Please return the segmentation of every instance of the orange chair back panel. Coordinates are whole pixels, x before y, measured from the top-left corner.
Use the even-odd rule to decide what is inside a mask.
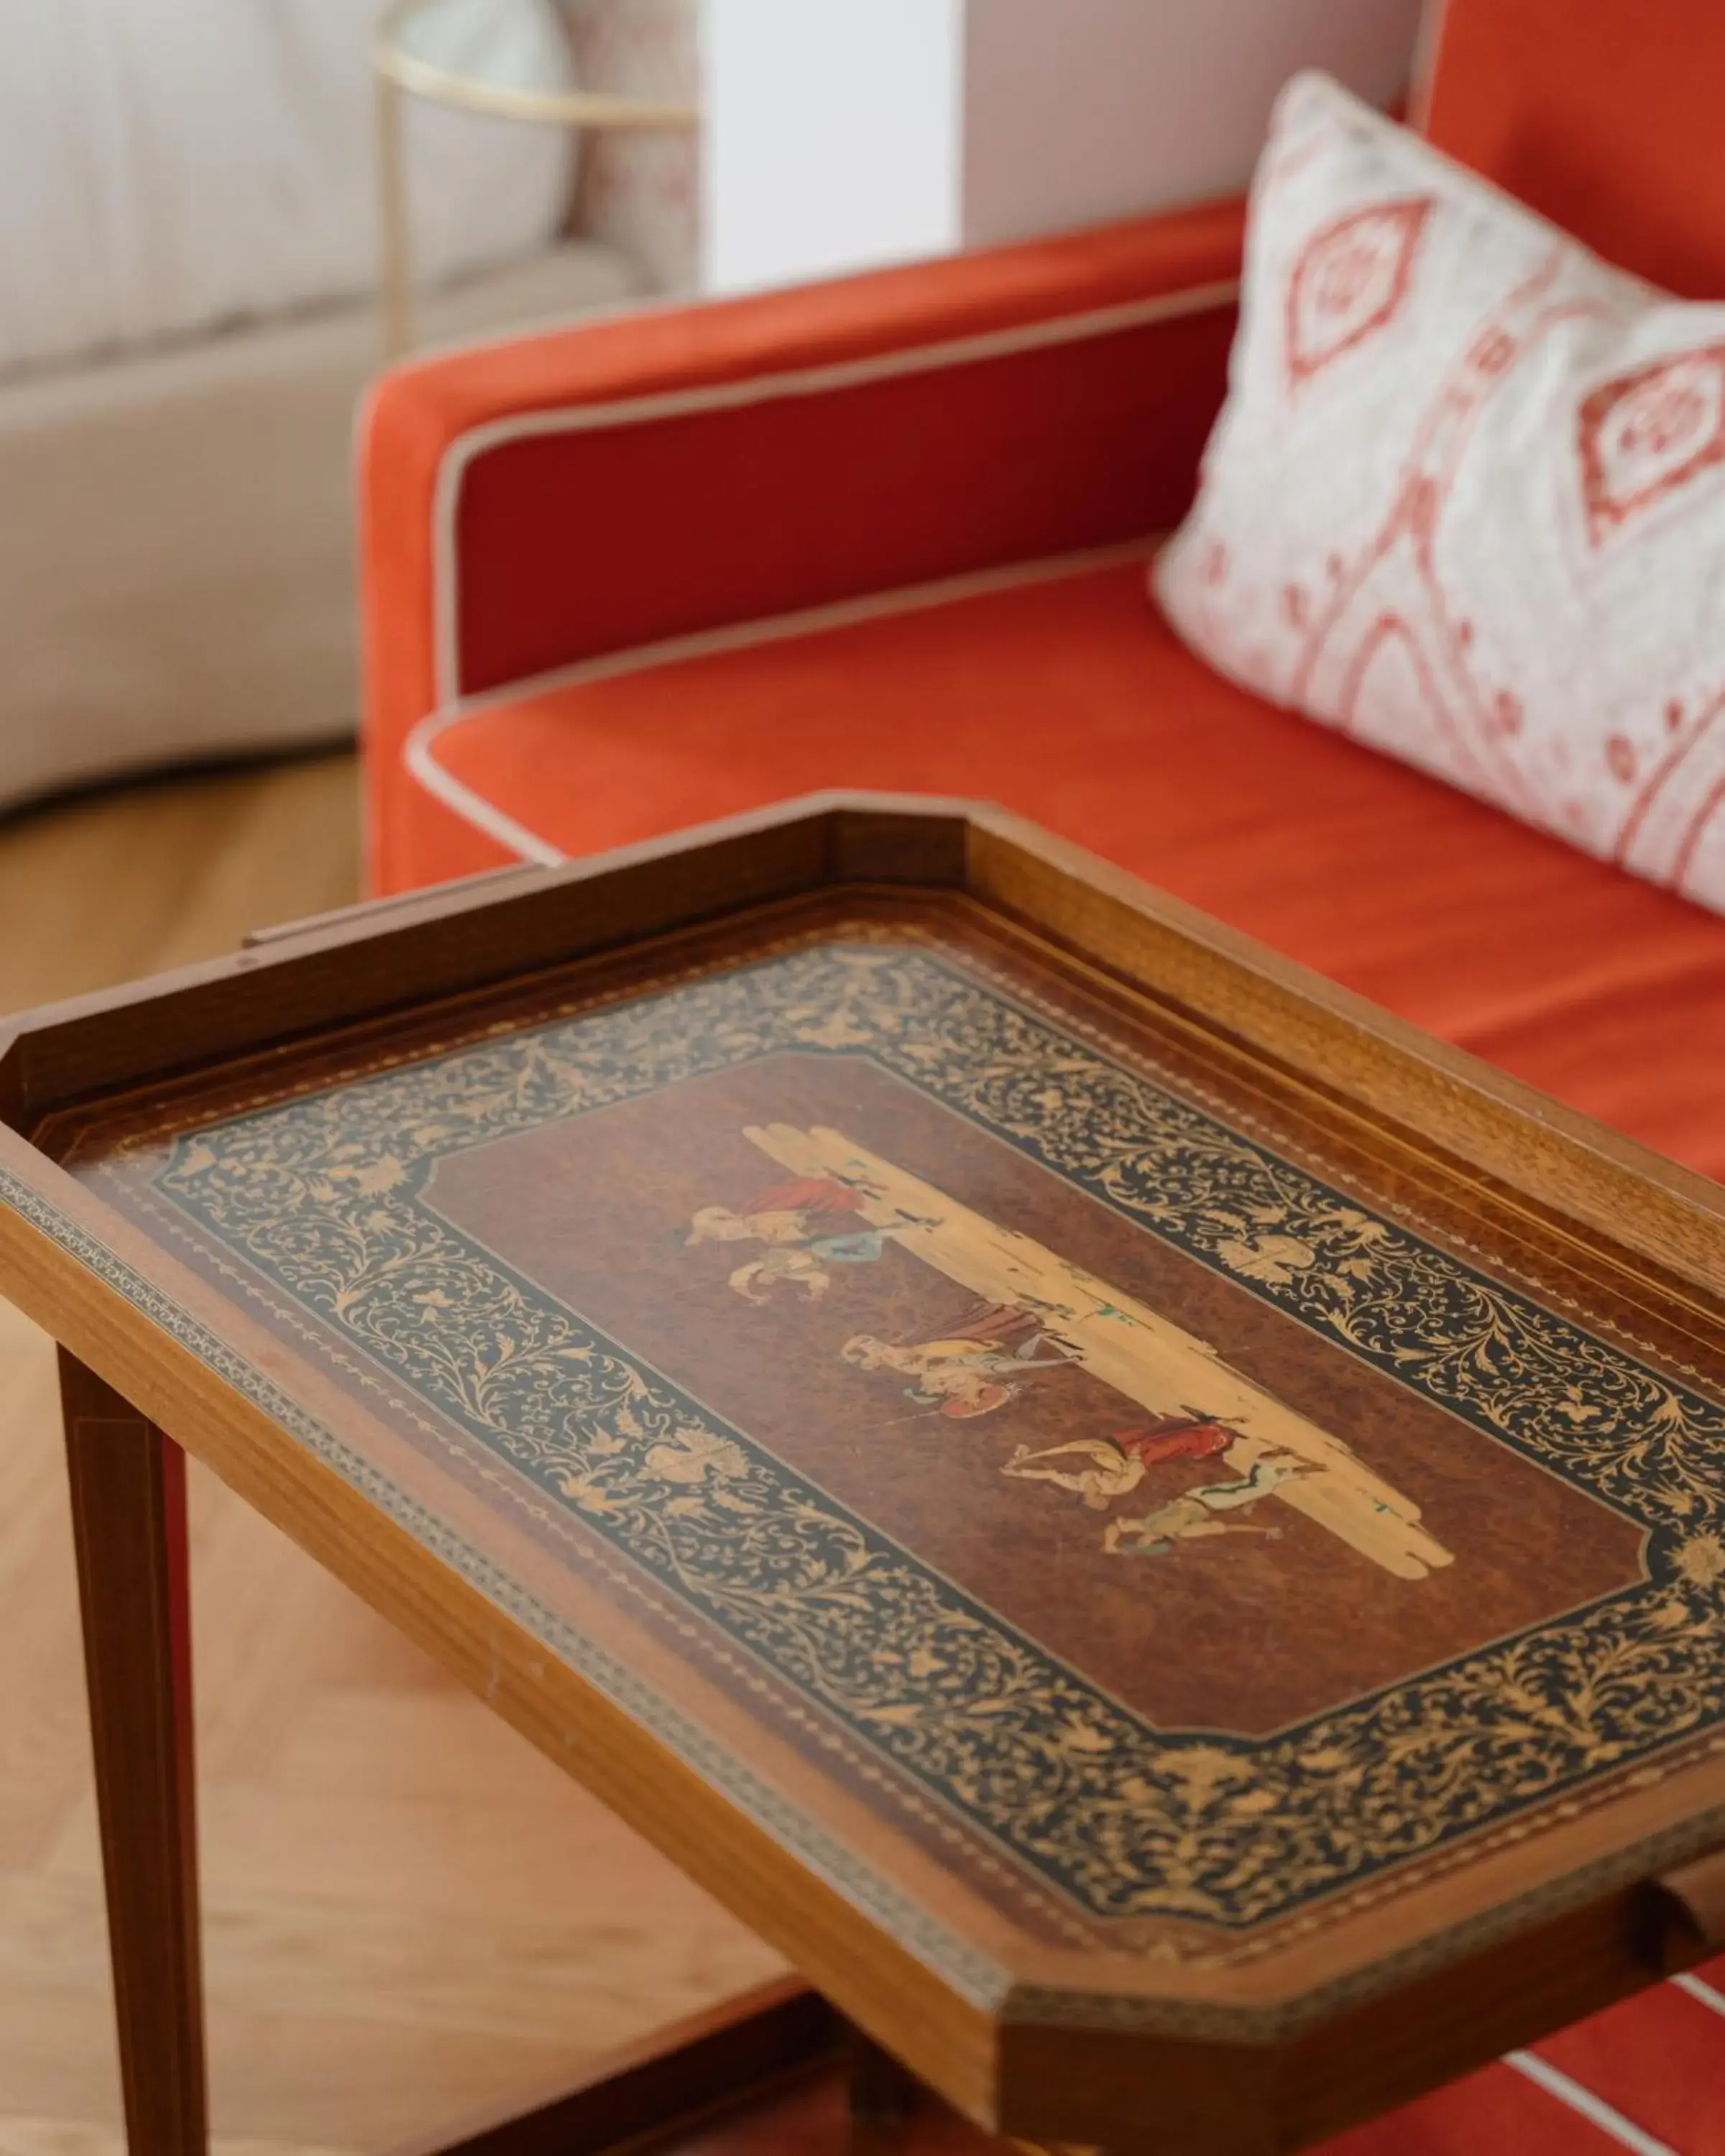
[[[1725,298],[1725,0],[1434,0],[1440,8],[1423,95],[1415,98],[1414,117],[1437,146],[1494,180],[1611,260],[1686,297]]]

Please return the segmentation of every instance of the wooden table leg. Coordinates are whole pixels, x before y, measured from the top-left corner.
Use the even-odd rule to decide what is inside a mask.
[[[60,1374],[129,2151],[131,2156],[204,2156],[207,2127],[196,1851],[184,1454],[92,1371],[61,1350]]]
[[[879,2156],[905,2143],[919,2094],[915,2079],[901,2063],[862,2030],[852,2025],[848,2030],[846,2066],[848,2138],[850,2156]]]

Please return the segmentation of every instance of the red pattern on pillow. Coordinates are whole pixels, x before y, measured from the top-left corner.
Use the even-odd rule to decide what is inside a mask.
[[[1708,465],[1725,460],[1725,342],[1698,352],[1674,354],[1601,385],[1584,399],[1579,412],[1579,449],[1590,536],[1599,545],[1636,511],[1666,492],[1683,485]]]
[[[1245,293],[1227,404],[1209,443],[1198,503],[1157,564],[1156,588],[1174,624],[1212,664],[1261,693],[1404,757],[1640,874],[1725,911],[1725,306],[1676,302],[1604,264],[1541,219],[1319,76],[1304,75],[1285,91],[1253,191]]]
[[[1286,305],[1286,337],[1289,373],[1296,385],[1393,321],[1408,293],[1414,249],[1431,203],[1430,198],[1412,198],[1348,213],[1307,241],[1288,280]]]

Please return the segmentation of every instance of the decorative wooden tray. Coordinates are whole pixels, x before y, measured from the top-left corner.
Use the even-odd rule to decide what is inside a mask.
[[[1716,1877],[1650,1884],[1725,1842],[1725,1214],[1720,1194],[1012,819],[947,805],[827,798],[589,865],[516,875],[285,932],[232,962],[24,1020],[0,1065],[0,1285],[110,1383],[436,1653],[793,1958],[817,1987],[963,2110],[1009,2133],[1135,2146],[1281,2147],[1367,2114],[1700,1955]]]

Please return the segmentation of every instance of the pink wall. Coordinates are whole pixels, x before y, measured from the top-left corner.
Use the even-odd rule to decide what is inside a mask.
[[[1234,191],[1251,171],[1276,90],[1296,68],[1320,66],[1371,100],[1384,105],[1405,90],[1421,0],[971,0],[965,23],[963,232],[966,244],[978,244]]]

